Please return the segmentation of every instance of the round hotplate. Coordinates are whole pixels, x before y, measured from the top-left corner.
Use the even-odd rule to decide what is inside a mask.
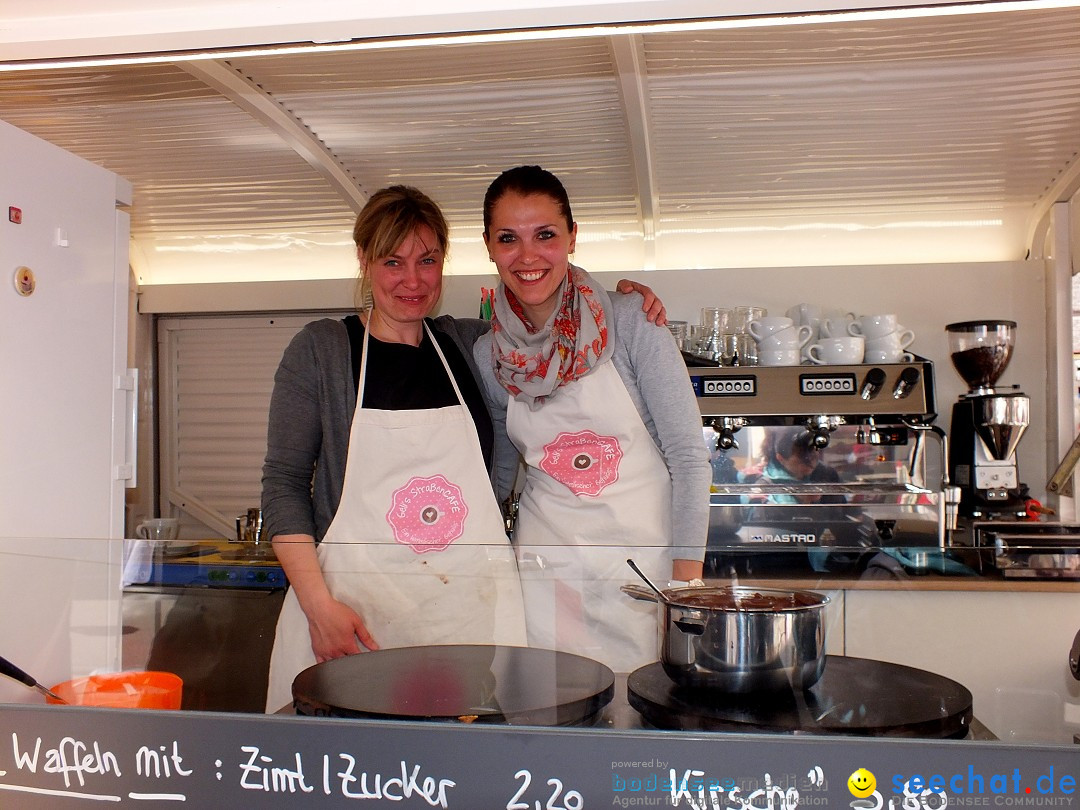
[[[778,732],[913,737],[942,739],[966,736],[972,716],[972,694],[960,684],[937,674],[905,666],[876,660],[829,655],[821,679],[808,690],[735,695],[708,689],[690,689],[678,686],[667,676],[659,662],[642,667],[628,676],[628,702],[646,721],[659,728],[689,730],[766,731]]]
[[[406,719],[552,726],[583,724],[593,717],[611,700],[614,690],[613,670],[596,661],[572,654],[536,648],[482,645],[447,645],[388,649],[344,657],[312,666],[299,674],[293,682],[294,706],[299,714],[378,719]]]

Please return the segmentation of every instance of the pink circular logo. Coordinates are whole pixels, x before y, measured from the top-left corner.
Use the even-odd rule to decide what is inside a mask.
[[[465,520],[468,514],[468,508],[464,501],[460,487],[450,482],[442,474],[430,477],[414,477],[393,493],[391,506],[386,517],[397,543],[410,546],[416,553],[444,550],[463,534]]]
[[[597,496],[610,484],[618,479],[618,467],[623,454],[616,439],[612,437],[600,436],[588,430],[575,433],[560,433],[553,442],[544,447],[544,456],[540,464],[541,469],[578,495]]]

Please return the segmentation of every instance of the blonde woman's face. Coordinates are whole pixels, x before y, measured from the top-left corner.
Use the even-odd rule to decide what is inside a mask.
[[[434,309],[441,295],[444,254],[432,229],[426,226],[422,226],[405,238],[389,256],[379,257],[363,267],[363,271],[370,280],[373,302],[381,318],[402,324],[419,322]]]

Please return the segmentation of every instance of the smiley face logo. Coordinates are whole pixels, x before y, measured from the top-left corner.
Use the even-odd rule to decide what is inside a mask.
[[[852,773],[847,782],[848,789],[853,796],[857,798],[866,798],[873,794],[876,788],[876,779],[873,773],[864,768],[860,768]]]

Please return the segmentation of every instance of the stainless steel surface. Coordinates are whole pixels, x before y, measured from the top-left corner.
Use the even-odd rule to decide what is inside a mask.
[[[823,613],[829,597],[808,591],[792,591],[735,586],[723,588],[706,587],[665,589],[658,609],[659,621],[660,661],[666,674],[680,686],[711,689],[736,694],[807,688],[819,679],[824,669],[826,629]]]
[[[1007,578],[1080,580],[1080,525],[1031,521],[989,521],[973,523],[971,527],[974,546]]]
[[[976,401],[976,431],[995,460],[1002,460],[1011,458],[1030,422],[1029,398],[1021,394],[981,396]]]
[[[247,508],[246,513],[236,517],[236,541],[242,543],[251,543],[256,545],[260,543],[263,519],[260,508]]]
[[[918,357],[909,363],[740,368],[688,367],[696,394],[713,468],[707,565],[719,570],[790,566],[835,572],[854,570],[880,548],[946,547],[944,492],[948,483],[944,433],[930,424],[935,415],[933,363]],[[790,429],[798,428],[805,432],[797,441],[812,451],[793,468],[785,448],[783,462],[775,452],[791,443]],[[929,431],[942,440],[940,457],[927,453],[923,435]]]
[[[902,417],[923,418],[935,413],[932,364],[926,360],[918,358],[910,363],[814,366],[692,367],[688,369],[702,416],[783,417],[814,417],[823,415],[875,417],[883,421]],[[882,373],[885,382],[878,383]]]
[[[944,452],[927,452],[928,443],[919,439],[922,433],[905,424],[876,426],[877,443],[869,443],[861,426],[841,425],[831,434],[827,447],[813,450],[811,429],[803,425],[760,424],[743,427],[741,448],[726,451],[710,445],[713,470],[711,490],[708,564],[718,563],[725,570],[732,554],[785,553],[795,565],[808,566],[807,553],[827,555],[839,565],[838,554],[848,554],[854,566],[863,555],[885,547],[928,547],[940,549],[945,545]],[[776,448],[797,432],[807,449],[803,477],[788,476],[771,462]],[[712,426],[702,429],[705,442],[716,441]]]

